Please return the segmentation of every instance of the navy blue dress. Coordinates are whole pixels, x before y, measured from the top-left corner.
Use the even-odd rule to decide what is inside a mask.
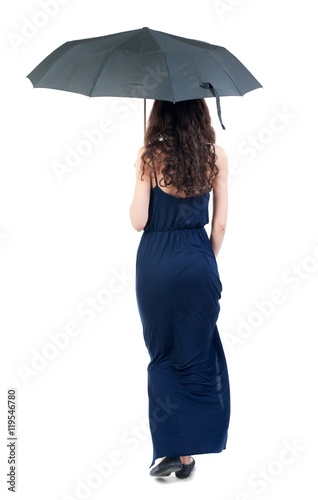
[[[227,365],[217,326],[222,285],[219,276],[217,264],[205,226],[209,221],[208,208],[210,193],[188,198],[178,198],[165,192],[159,187],[156,178],[156,186],[151,190],[148,221],[144,229],[137,252],[136,269],[136,297],[143,330],[144,340],[150,356],[148,372],[149,421],[153,447],[152,466],[157,458],[169,456],[182,456],[221,452],[226,446],[230,414],[230,392]]]

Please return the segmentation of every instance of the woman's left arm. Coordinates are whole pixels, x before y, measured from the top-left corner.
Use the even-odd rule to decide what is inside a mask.
[[[135,189],[134,191],[133,200],[130,207],[130,217],[131,223],[134,229],[138,231],[142,231],[147,223],[148,217],[151,184],[149,175],[145,172],[143,179],[141,181],[141,157],[143,153],[145,148],[143,146],[138,152],[136,163],[135,161],[136,179]]]

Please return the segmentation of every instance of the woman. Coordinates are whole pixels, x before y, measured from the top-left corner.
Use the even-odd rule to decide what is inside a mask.
[[[174,472],[178,478],[187,478],[196,464],[192,455],[221,452],[226,446],[230,412],[230,392],[226,360],[216,324],[222,288],[216,262],[224,237],[228,208],[227,189],[228,165],[226,152],[215,144],[215,134],[205,99],[175,102],[155,101],[149,118],[144,147],[140,149],[136,163],[136,183],[130,214],[132,226],[138,231],[144,230],[137,252],[136,271],[136,294],[145,342],[150,358],[148,369],[149,420],[153,447],[152,467],[157,459],[162,459],[150,472],[151,476],[167,476]],[[209,222],[208,207],[211,190],[213,194],[213,212],[210,239],[204,227]]]

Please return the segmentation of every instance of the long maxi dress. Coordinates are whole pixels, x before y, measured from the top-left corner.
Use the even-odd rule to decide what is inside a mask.
[[[215,258],[205,226],[209,221],[209,205],[210,193],[186,198],[179,198],[163,191],[159,186],[156,175],[156,185],[151,190],[148,219],[138,247],[136,261],[136,298],[143,330],[144,339],[150,358],[148,370],[149,421],[153,448],[152,466],[157,458],[169,456],[182,456],[221,452],[226,446],[230,416],[230,390],[227,363],[217,327],[222,287]]]

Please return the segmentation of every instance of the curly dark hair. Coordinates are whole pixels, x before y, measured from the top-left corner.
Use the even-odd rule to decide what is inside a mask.
[[[161,171],[162,178],[159,183],[161,187],[176,187],[176,196],[182,195],[188,197],[199,195],[212,191],[212,182],[219,170],[216,164],[217,157],[215,151],[215,131],[211,124],[211,119],[209,109],[204,99],[195,99],[173,103],[166,101],[155,100],[150,115],[144,141],[145,150],[141,158],[142,162],[141,167],[142,179],[145,173],[151,175],[154,170],[157,174]]]

